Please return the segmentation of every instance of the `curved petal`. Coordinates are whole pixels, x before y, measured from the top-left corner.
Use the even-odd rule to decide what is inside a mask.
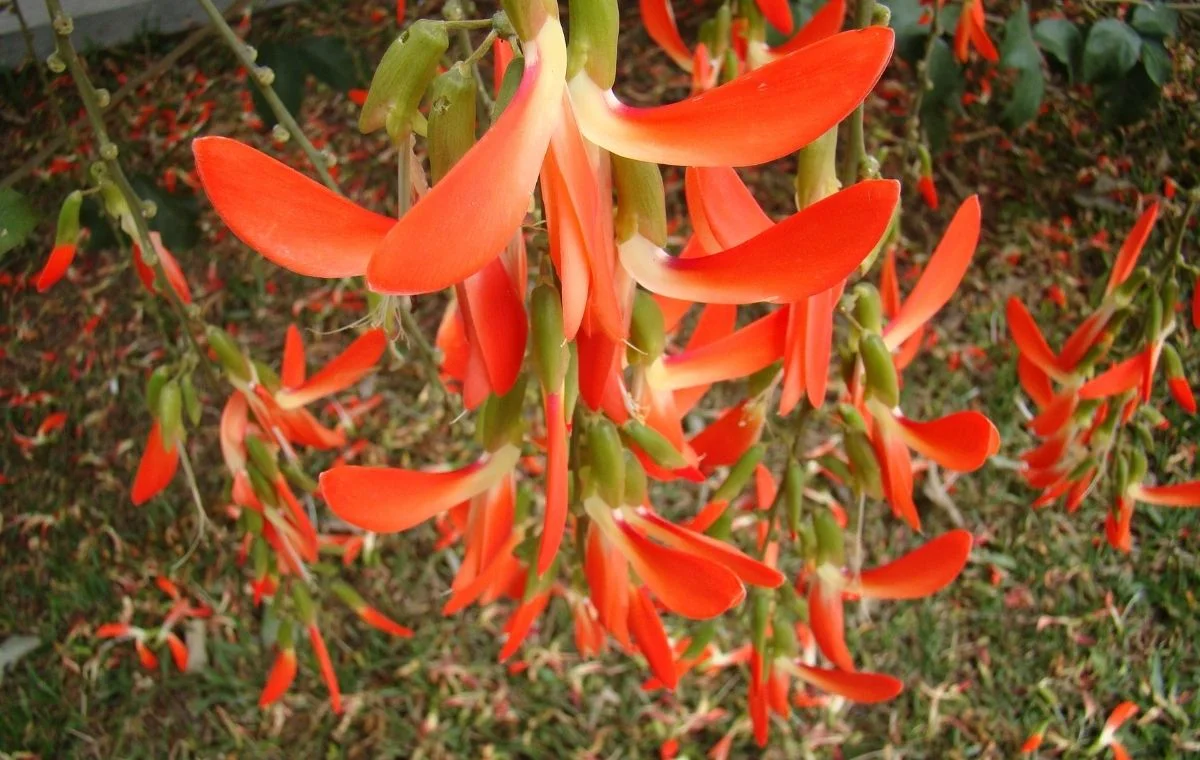
[[[333,359],[319,371],[297,388],[281,390],[275,397],[277,403],[284,410],[296,409],[318,399],[344,390],[364,377],[378,361],[386,348],[387,340],[385,332],[379,328],[374,328],[361,335],[344,351]]]
[[[1058,365],[1065,371],[1072,371],[1096,342],[1107,325],[1112,313],[1111,309],[1102,308],[1085,319],[1067,339],[1058,355]]]
[[[308,624],[309,638],[323,679],[330,694],[331,707],[335,715],[340,715],[343,710],[340,689],[334,668],[322,635],[316,623]]]
[[[899,183],[891,180],[862,181],[805,209],[739,245],[711,255],[685,259],[671,256],[640,235],[634,235],[618,247],[622,264],[637,282],[652,292],[675,298],[708,303],[736,304],[797,301],[830,288],[845,279],[871,253],[887,229],[899,199]]]
[[[657,389],[674,390],[744,377],[768,366],[782,356],[788,309],[779,309],[728,336],[694,350],[659,359],[647,371],[647,381]]]
[[[266,684],[259,700],[259,707],[263,708],[275,702],[285,694],[293,682],[296,674],[297,667],[295,651],[291,649],[285,649],[278,654],[268,675]]]
[[[244,442],[248,418],[248,405],[245,396],[236,390],[229,398],[223,409],[219,425],[219,442],[225,464],[232,474],[241,473],[245,468],[245,451]]]
[[[1056,380],[1061,374],[1055,354],[1050,348],[1040,329],[1024,304],[1016,296],[1009,298],[1006,307],[1006,315],[1010,333],[1021,355],[1040,370]]]
[[[763,66],[714,89],[670,105],[643,109],[624,105],[609,91],[602,90],[582,71],[568,85],[581,130],[590,141],[618,155],[647,162],[684,166],[749,166],[775,160],[810,143],[846,117],[871,91],[890,59],[894,38],[891,29],[875,27],[834,36]],[[748,129],[747,114],[754,114],[754,129]]]
[[[1028,426],[1030,430],[1038,436],[1047,437],[1058,433],[1070,420],[1077,406],[1079,398],[1076,393],[1068,389],[1058,396],[1040,413],[1029,422]]]
[[[820,580],[814,577],[810,580],[808,597],[809,625],[821,653],[843,671],[851,672],[855,671],[852,657],[846,645],[844,635],[844,614],[841,590],[825,589]]]
[[[785,578],[778,570],[750,557],[729,544],[675,524],[656,514],[644,511],[635,513],[634,518],[647,534],[669,546],[719,564],[732,572],[744,583],[767,588],[776,588],[784,582]]]
[[[659,45],[670,58],[683,69],[690,72],[692,68],[691,54],[686,44],[681,37],[676,23],[670,0],[639,0],[639,8],[643,24],[650,38]]]
[[[894,677],[885,674],[862,672],[848,672],[844,670],[819,668],[797,663],[797,676],[806,682],[828,692],[858,703],[871,704],[887,701],[897,696],[903,689],[903,683]]]
[[[36,277],[36,288],[39,293],[45,292],[62,278],[68,270],[76,254],[78,244],[71,242],[57,245],[53,248],[43,268]]]
[[[719,467],[732,465],[753,445],[759,441],[765,421],[764,410],[760,404],[749,404],[743,401],[722,413],[720,417],[690,439],[689,444],[700,460],[699,467],[703,473],[710,474]]]
[[[957,211],[914,289],[884,331],[884,340],[890,350],[895,350],[946,303],[958,287],[975,251],[980,234],[981,212],[978,196],[973,195],[963,202]]]
[[[517,380],[525,354],[528,326],[523,298],[525,292],[519,292],[501,258],[497,257],[463,282],[461,291],[466,295],[460,304],[468,332],[477,342],[492,392],[498,395],[507,394]]]
[[[787,0],[755,0],[757,6],[771,26],[784,34],[791,34],[794,28],[791,8]]]
[[[1106,287],[1105,294],[1110,294],[1132,274],[1142,250],[1146,243],[1157,218],[1159,208],[1157,200],[1145,210],[1129,233],[1117,255]]]
[[[737,306],[711,304],[703,307],[687,344],[686,350],[693,350],[731,335],[735,330],[737,318]],[[679,390],[674,393],[676,409],[681,416],[686,414],[697,405],[709,389],[710,385],[701,385]]]
[[[775,55],[785,55],[796,51],[832,36],[841,31],[845,16],[845,0],[828,0],[810,19],[799,32],[786,42],[779,46],[771,48],[770,52]]]
[[[306,376],[305,355],[302,337],[298,327],[293,323],[288,326],[285,338],[280,379],[284,388],[294,388],[303,384]]]
[[[1183,507],[1195,507],[1200,506],[1200,480],[1182,483],[1158,486],[1139,486],[1134,489],[1131,495],[1139,501],[1162,506]]]
[[[507,637],[498,657],[501,662],[505,661],[515,654],[530,632],[534,623],[544,610],[549,601],[550,595],[549,591],[544,591],[523,602],[517,609],[506,625]]]
[[[1150,358],[1150,353],[1145,351],[1112,366],[1099,375],[1085,383],[1079,390],[1079,397],[1083,399],[1098,399],[1120,394],[1138,387],[1144,377],[1146,364]]]
[[[352,524],[371,532],[390,533],[406,530],[488,489],[516,465],[520,452],[519,447],[507,446],[462,469],[448,472],[430,472],[392,468],[353,466],[338,466],[322,473],[319,480],[321,493],[336,515]]]
[[[452,169],[388,232],[367,266],[368,285],[376,291],[389,294],[410,295],[436,291],[465,279],[495,258],[521,224],[557,119],[549,115],[558,113],[566,65],[565,41],[558,21],[547,19],[533,40],[525,46],[525,74],[517,93],[497,121]]]
[[[270,261],[299,274],[316,277],[339,278],[363,274],[372,254],[397,220],[367,210],[276,160],[240,142],[225,137],[204,137],[194,140],[192,146],[200,182],[219,216],[236,236]]]
[[[956,578],[965,566],[973,544],[972,534],[965,530],[952,530],[927,542],[920,547],[887,564],[861,572],[858,584],[852,589],[859,595],[867,598],[893,600],[907,600],[923,598],[932,595],[946,586]]]
[[[662,683],[666,689],[673,690],[677,684],[678,677],[676,672],[673,653],[661,621],[645,587],[635,590],[631,595],[628,616],[629,630],[639,650],[647,660],[652,672]]]
[[[717,253],[744,243],[774,226],[772,219],[768,217],[734,169],[727,167],[688,167],[685,174],[685,194],[689,217],[698,240],[707,253]]]
[[[987,417],[976,411],[964,411],[951,414],[931,421],[923,422],[897,417],[905,442],[916,451],[949,469],[961,472],[971,472],[981,466],[998,451],[1000,442],[998,431]]]
[[[916,531],[920,531],[920,518],[912,498],[913,478],[911,457],[905,442],[898,436],[877,430],[873,440],[877,459],[882,466],[885,491],[894,513],[903,519]]]
[[[141,505],[160,492],[171,482],[178,468],[179,453],[177,444],[166,448],[164,443],[160,424],[156,419],[152,424],[148,437],[145,450],[139,464],[131,490],[131,498],[134,505]]]
[[[690,619],[707,619],[716,617],[739,603],[745,597],[745,589],[734,573],[714,561],[652,542],[627,523],[619,522],[618,527],[625,554],[635,572],[667,609]]]

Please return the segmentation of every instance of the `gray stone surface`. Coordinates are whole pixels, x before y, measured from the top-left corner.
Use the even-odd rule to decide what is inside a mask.
[[[75,24],[74,40],[81,50],[106,47],[122,43],[146,31],[166,33],[177,32],[204,23],[206,19],[203,10],[195,0],[61,0],[65,11],[73,17]],[[0,68],[14,68],[28,57],[16,15],[10,10],[0,10]],[[43,0],[7,0],[18,3],[34,35],[35,47],[39,60],[49,54],[53,46],[47,10]],[[258,0],[253,7],[260,8],[282,4],[295,0]],[[219,8],[227,8],[235,0],[214,0]],[[0,0],[0,9],[6,6],[5,0]]]

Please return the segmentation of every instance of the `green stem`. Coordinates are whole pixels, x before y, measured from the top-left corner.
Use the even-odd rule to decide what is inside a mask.
[[[324,157],[312,144],[305,135],[294,117],[275,92],[272,86],[261,78],[265,68],[257,65],[252,57],[246,45],[236,34],[211,0],[197,0],[203,8],[219,35],[250,74],[257,88],[270,107],[277,120],[298,143],[314,168],[321,180],[330,189],[340,193],[339,187],[329,172],[327,163]]]
[[[849,143],[840,180],[843,187],[847,187],[857,181],[860,167],[865,158],[864,119],[865,103],[860,103],[851,115],[848,127],[849,131]],[[863,29],[870,25],[875,4],[875,0],[857,0],[853,29]]]
[[[46,69],[38,59],[35,49],[33,35],[26,21],[19,2],[13,0],[12,11],[16,15],[23,39],[32,64],[37,72],[44,91],[51,104],[58,125],[63,131],[67,130],[69,123],[64,114],[60,100],[52,87],[46,73]]]
[[[183,331],[204,370],[207,380],[213,388],[219,387],[219,381],[191,328],[204,329],[203,321],[191,314],[171,286],[160,257],[156,255],[143,211],[144,203],[133,189],[118,159],[119,149],[109,136],[103,121],[103,110],[94,87],[70,38],[74,23],[63,11],[59,0],[45,0],[55,37],[57,53],[69,70],[96,138],[98,153],[109,176],[129,207],[138,242],[145,258],[154,260],[153,267],[164,294],[184,327]]]

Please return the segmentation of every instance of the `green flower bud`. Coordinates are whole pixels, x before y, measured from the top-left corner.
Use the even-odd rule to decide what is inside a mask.
[[[753,475],[756,467],[761,462],[765,455],[765,447],[761,444],[756,444],[748,449],[731,468],[726,478],[718,488],[713,492],[711,500],[728,502],[737,497]]]
[[[875,333],[862,337],[859,348],[865,370],[867,391],[890,409],[899,404],[899,385],[897,373],[891,355],[881,337]]]
[[[649,293],[640,289],[636,292],[633,307],[627,356],[630,365],[650,365],[661,356],[665,348],[666,341],[663,315],[657,303]]]
[[[244,440],[245,446],[250,459],[258,470],[272,483],[278,479],[279,471],[275,456],[261,439],[254,435],[247,435]]]
[[[844,440],[844,446],[855,476],[855,481],[862,492],[874,498],[882,498],[882,479],[881,470],[873,449],[865,433],[858,431],[848,431]]]
[[[291,590],[292,599],[295,605],[298,618],[306,625],[310,625],[314,623],[316,618],[316,611],[314,602],[309,592],[302,582],[292,583]]]
[[[796,461],[790,462],[786,471],[784,484],[786,513],[790,531],[793,535],[797,535],[801,528],[804,503],[804,492],[806,481],[806,473],[802,464]]]
[[[625,158],[611,153],[614,186],[618,197],[618,208],[615,223],[615,235],[618,243],[623,242],[638,233],[659,247],[665,246],[667,241],[667,230],[664,187],[658,165]]]
[[[218,360],[227,371],[237,379],[243,381],[247,381],[251,378],[250,368],[246,358],[231,336],[223,330],[214,326],[209,326],[206,332],[208,344],[217,356]]]
[[[439,62],[448,49],[449,41],[445,26],[440,22],[422,19],[415,22],[389,47],[374,74],[358,122],[360,132],[366,134],[388,126],[390,136],[397,138],[410,128],[412,116],[416,111],[425,92],[436,74]]]
[[[854,289],[855,300],[854,305],[855,320],[868,332],[879,333],[882,329],[882,307],[880,295],[874,286],[869,283],[864,282],[858,284]]]
[[[82,205],[83,195],[81,191],[76,190],[68,194],[61,207],[57,223],[56,240],[56,245],[72,244],[77,241],[80,233],[80,214]]]
[[[172,380],[164,384],[159,394],[157,415],[160,425],[162,438],[165,445],[170,446],[180,442],[183,437],[182,404],[182,395],[180,386],[176,381]]]
[[[149,410],[154,417],[158,418],[160,411],[160,405],[161,391],[170,379],[170,372],[168,368],[164,366],[158,366],[151,374],[147,382],[146,391],[146,399]]]
[[[564,335],[564,322],[560,292],[552,285],[544,283],[536,286],[531,294],[530,313],[532,352],[532,364],[543,390],[548,393],[556,392],[562,385],[571,359]]]
[[[184,408],[187,414],[189,421],[194,425],[199,425],[202,415],[202,407],[191,373],[186,373],[181,380],[181,389]]]
[[[813,514],[813,526],[815,531],[817,547],[817,564],[826,564],[841,568],[845,564],[844,533],[831,511],[827,509],[820,509]]]
[[[592,424],[588,431],[588,451],[592,474],[597,487],[599,496],[610,506],[619,506],[624,495],[624,460],[623,449],[616,426],[605,418],[601,418]]]
[[[634,453],[625,448],[623,454],[624,476],[623,504],[638,506],[645,503],[648,490],[647,476],[641,463]]]
[[[431,88],[431,103],[428,120],[428,152],[432,182],[437,184],[476,142],[476,83],[468,67],[462,63],[458,63],[433,80]]]
[[[640,422],[631,419],[622,426],[621,431],[659,466],[674,470],[680,469],[687,466],[687,460],[671,443],[668,439],[652,428]]]
[[[610,89],[615,81],[617,62],[617,44],[619,21],[619,10],[616,0],[571,0],[569,5],[570,19],[570,39],[568,49],[568,59],[567,80],[572,79],[582,68],[586,68],[587,75],[602,89]]]

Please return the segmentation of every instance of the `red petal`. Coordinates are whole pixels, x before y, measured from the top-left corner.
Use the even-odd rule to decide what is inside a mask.
[[[810,579],[808,599],[809,625],[821,653],[843,671],[853,672],[855,669],[852,657],[845,643],[842,596],[840,590],[826,590],[817,578]]]
[[[953,530],[927,542],[920,547],[887,564],[868,570],[862,571],[855,592],[866,598],[897,600],[924,598],[937,592],[954,580],[965,566],[973,544],[973,538],[967,530]]]
[[[650,38],[659,45],[676,64],[686,71],[692,71],[691,55],[686,44],[681,38],[669,0],[638,0],[643,25]]]
[[[794,28],[794,23],[790,6],[786,0],[756,0],[756,4],[768,22],[776,29],[784,34],[791,34]]]
[[[375,628],[393,636],[408,638],[414,635],[413,630],[395,622],[372,607],[365,607],[356,612],[363,621]]]
[[[151,232],[150,236],[169,284],[181,301],[185,304],[190,304],[192,300],[190,288],[182,269],[174,257],[161,241],[160,233]]]
[[[845,12],[845,0],[830,0],[815,13],[796,35],[781,45],[771,49],[771,53],[779,55],[785,55],[796,51],[832,36],[841,31],[844,22]]]
[[[286,332],[283,353],[282,366],[280,379],[284,388],[296,388],[304,383],[306,375],[306,367],[303,340],[299,328],[294,324],[290,324]]]
[[[134,505],[141,505],[160,492],[171,482],[178,468],[179,456],[177,445],[172,445],[169,449],[163,444],[160,423],[156,420],[152,425],[144,452],[132,485],[131,496]]]
[[[648,109],[632,108],[617,101],[610,91],[603,91],[584,73],[574,78],[568,86],[583,136],[611,152],[637,160],[683,166],[746,166],[774,160],[807,145],[847,116],[870,92],[886,66],[893,48],[892,30],[874,26],[866,30],[840,34],[783,57],[715,89],[674,104]],[[754,114],[754,130],[747,130],[747,114]]]
[[[1063,345],[1058,357],[1058,365],[1065,371],[1072,371],[1079,362],[1092,347],[1107,325],[1111,315],[1111,311],[1107,309],[1102,309],[1091,315],[1080,324]]]
[[[36,281],[36,288],[39,293],[45,292],[62,278],[68,270],[76,254],[77,246],[74,242],[56,245],[52,250],[43,268],[38,275]]]
[[[1168,385],[1171,395],[1179,406],[1185,411],[1190,414],[1195,414],[1197,410],[1197,404],[1194,396],[1186,378],[1180,377],[1168,378]]]
[[[895,698],[903,689],[903,683],[894,677],[885,674],[861,672],[848,672],[844,670],[826,669],[797,664],[799,678],[827,692],[841,696],[851,701],[866,704],[872,704],[886,701]]]
[[[889,246],[886,251],[880,275],[879,291],[881,296],[883,316],[892,319],[900,310],[901,304],[901,298],[895,260],[895,251],[894,246]]]
[[[657,389],[674,390],[744,377],[768,366],[782,356],[787,323],[788,309],[779,309],[724,338],[694,350],[663,358],[647,371],[647,380]]]
[[[547,429],[547,469],[545,517],[538,557],[537,574],[544,574],[553,562],[561,542],[566,523],[568,506],[568,437],[563,400],[560,393],[550,393],[545,396],[545,414]]]
[[[1105,292],[1106,295],[1110,294],[1132,274],[1142,250],[1147,241],[1157,217],[1159,208],[1158,203],[1154,201],[1139,218],[1127,237],[1116,257]]]
[[[807,317],[805,321],[804,354],[805,387],[810,404],[815,408],[820,408],[826,395],[832,346],[834,312],[843,292],[844,282],[828,290],[817,294],[807,299]]]
[[[1068,389],[1057,397],[1038,415],[1029,422],[1028,426],[1031,431],[1040,436],[1045,437],[1054,435],[1063,429],[1070,420],[1076,408],[1079,398],[1073,390]]]
[[[1106,719],[1103,730],[1108,737],[1117,730],[1130,718],[1137,714],[1139,710],[1137,705],[1129,701],[1126,701],[1119,704]]]
[[[496,553],[491,561],[487,563],[471,581],[453,590],[452,595],[443,607],[442,614],[448,616],[453,614],[475,602],[484,592],[512,574],[519,566],[518,560],[512,553],[520,543],[521,535],[513,532],[507,541]]]
[[[673,612],[692,619],[709,619],[717,616],[738,604],[745,597],[745,590],[738,578],[729,570],[713,561],[687,552],[656,544],[645,537],[627,523],[621,522],[619,526],[626,556],[636,573],[662,603]]]
[[[651,512],[637,512],[636,518],[640,526],[651,536],[669,546],[719,564],[732,572],[746,584],[768,588],[776,588],[784,582],[785,578],[778,570],[748,556],[730,545],[690,529],[681,527]]]
[[[586,541],[584,572],[599,620],[622,646],[629,646],[628,620],[630,603],[627,559],[604,539],[595,522],[589,525]]]
[[[1098,399],[1120,394],[1138,387],[1145,373],[1145,367],[1150,355],[1147,351],[1143,352],[1112,366],[1104,372],[1084,384],[1079,390],[1079,397],[1083,399]]]
[[[286,410],[299,408],[320,398],[340,392],[361,380],[379,360],[387,346],[387,336],[381,328],[374,328],[361,335],[344,351],[333,359],[299,387],[280,391],[275,398],[280,407]]]
[[[980,234],[981,212],[978,196],[970,196],[959,208],[935,250],[919,281],[901,307],[899,312],[888,324],[884,332],[885,342],[893,351],[945,305],[960,284],[976,248]]]
[[[340,715],[343,711],[340,689],[335,672],[320,630],[315,624],[309,624],[308,629],[311,643],[324,681],[330,694],[331,707],[335,714]]]
[[[507,626],[507,639],[499,654],[499,660],[502,662],[510,658],[517,650],[527,637],[534,623],[546,607],[550,596],[549,591],[545,591],[522,603],[514,613]]]
[[[698,241],[706,253],[717,253],[744,243],[774,226],[774,222],[767,216],[734,169],[727,167],[688,167],[685,174],[685,192],[688,211]]]
[[[186,672],[188,660],[188,649],[182,640],[172,632],[166,635],[166,641],[170,650],[174,663],[180,672]]]
[[[140,638],[135,640],[135,648],[141,664],[144,669],[149,670],[154,670],[158,668],[158,658],[150,648]]]
[[[912,499],[913,479],[911,458],[906,444],[900,437],[887,434],[877,430],[875,445],[877,458],[883,469],[884,483],[888,499],[896,515],[902,518],[916,531],[920,531],[920,518]]]
[[[428,472],[404,469],[354,466],[339,466],[323,472],[320,477],[321,492],[333,511],[341,518],[359,527],[373,532],[388,533],[406,530],[490,488],[516,465],[520,452],[517,447],[507,446],[462,469],[448,472]]]
[[[1026,307],[1017,297],[1013,296],[1007,302],[1006,312],[1009,329],[1021,355],[1038,368],[1055,379],[1061,375],[1056,358]]]
[[[651,670],[667,690],[673,690],[677,684],[677,677],[672,650],[661,621],[645,588],[634,589],[631,595],[628,617],[629,629],[639,649],[646,658]]]
[[[279,652],[268,675],[266,684],[260,697],[259,704],[260,708],[264,708],[280,699],[287,692],[294,680],[297,667],[295,653],[293,649],[286,649]]]
[[[737,318],[737,307],[732,305],[723,305],[711,304],[703,307],[687,344],[686,350],[693,350],[731,335],[735,330]],[[676,408],[680,415],[685,415],[696,406],[711,386],[704,384],[690,388],[677,390],[674,395]]]
[[[698,434],[689,440],[689,444],[700,460],[700,470],[706,474],[711,474],[716,468],[733,464],[760,438],[765,420],[764,410],[760,404],[750,404],[744,401],[727,410],[715,421]]]
[[[1158,486],[1137,486],[1131,495],[1139,501],[1162,506],[1183,507],[1195,507],[1200,506],[1200,480],[1182,483]]]
[[[916,451],[949,469],[961,472],[971,472],[980,467],[999,450],[1000,441],[998,431],[987,417],[975,411],[962,411],[926,423],[898,417],[905,442]]]
[[[463,282],[464,301],[460,301],[469,334],[474,336],[478,343],[493,394],[504,395],[510,391],[518,376],[525,353],[528,325],[523,299],[524,291],[519,292],[501,258],[497,257]]]
[[[224,137],[201,137],[192,143],[199,178],[217,213],[237,237],[271,261],[295,273],[316,277],[337,278],[362,275],[372,254],[396,221],[363,208],[274,159],[242,143]]]
[[[521,224],[557,119],[549,117],[560,101],[566,65],[566,49],[560,25],[549,19],[525,47],[525,74],[517,93],[497,121],[436,186],[417,202],[389,232],[367,266],[368,283],[373,290],[387,294],[410,295],[436,291],[460,281],[483,268],[503,248]]]
[[[650,291],[675,298],[708,303],[744,304],[761,301],[793,302],[828,289],[845,279],[876,246],[889,225],[899,197],[899,183],[886,179],[860,182],[797,213],[746,242],[716,254],[687,259],[670,256],[639,234],[619,244],[620,259],[631,276]]]
[[[578,353],[580,397],[591,410],[599,410],[603,405],[606,391],[614,378],[614,374],[620,371],[619,362],[625,346],[599,330],[593,331],[583,330],[575,337]]]
[[[1023,355],[1019,355],[1017,365],[1018,376],[1023,389],[1040,408],[1048,406],[1055,398],[1051,380],[1047,374]]]

